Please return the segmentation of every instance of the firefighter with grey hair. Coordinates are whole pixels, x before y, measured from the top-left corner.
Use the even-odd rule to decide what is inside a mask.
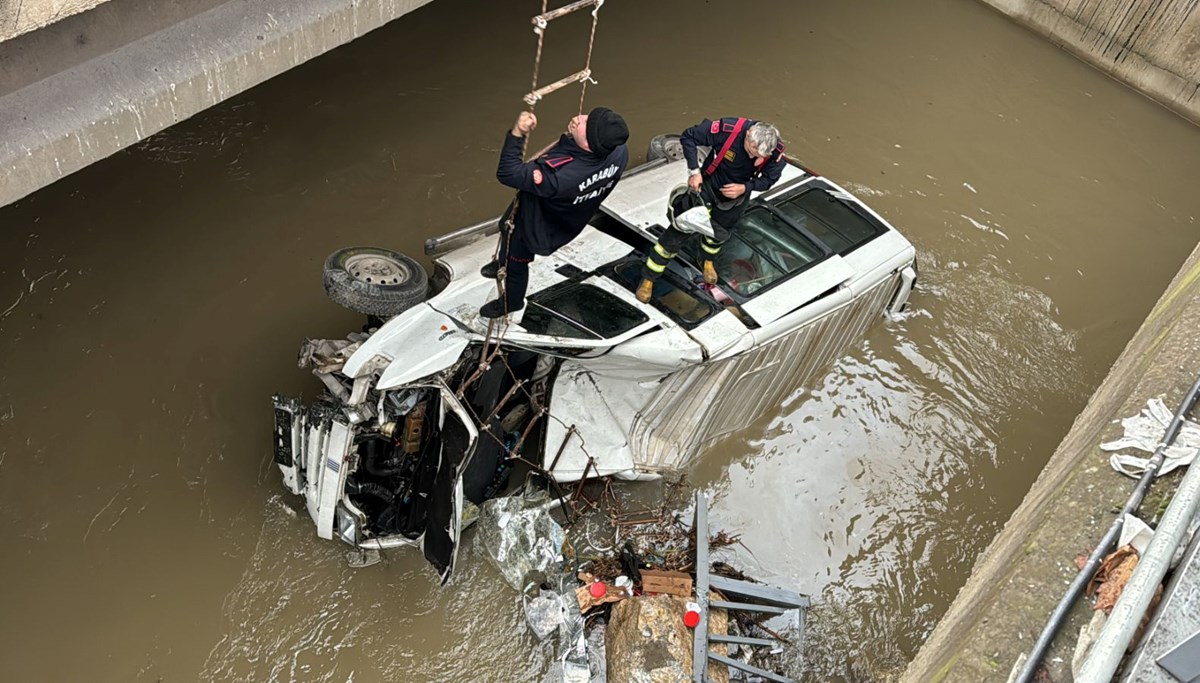
[[[746,118],[727,117],[714,120],[706,119],[682,132],[680,141],[689,171],[688,186],[698,193],[709,208],[714,237],[703,236],[701,242],[702,270],[705,283],[714,284],[719,280],[715,260],[748,205],[751,192],[767,190],[779,180],[785,162],[784,148],[778,129],[771,124]],[[688,239],[688,235],[670,224],[652,249],[643,268],[642,279],[636,292],[637,298],[644,303],[650,301],[655,283]],[[701,164],[698,160],[697,148],[702,145],[711,148]]]

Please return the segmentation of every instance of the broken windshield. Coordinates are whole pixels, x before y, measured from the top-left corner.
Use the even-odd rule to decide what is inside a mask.
[[[565,282],[553,286],[530,297],[521,325],[528,333],[584,339],[606,339],[618,336],[648,321],[647,316],[633,306],[592,285],[579,282]]]

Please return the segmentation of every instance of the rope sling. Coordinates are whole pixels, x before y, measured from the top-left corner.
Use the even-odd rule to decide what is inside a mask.
[[[482,344],[479,364],[473,373],[462,382],[456,393],[461,400],[469,388],[489,370],[498,357],[514,382],[513,386],[497,404],[485,421],[475,413],[469,402],[463,402],[479,425],[481,434],[485,433],[498,442],[509,459],[522,462],[551,482],[553,478],[550,474],[572,437],[579,439],[581,449],[587,457],[587,463],[573,497],[578,498],[584,482],[595,466],[595,461],[584,446],[582,437],[573,425],[568,426],[550,413],[542,401],[544,397],[529,391],[526,380],[518,378],[501,353],[501,344],[510,325],[505,283],[507,262],[500,262],[501,254],[507,255],[517,213],[520,208],[520,194],[518,190],[502,227],[492,259],[498,266],[496,281],[498,296],[504,307],[504,315],[490,319]],[[530,92],[522,98],[532,114],[537,103],[547,95],[574,83],[581,83],[578,113],[582,115],[588,83],[592,82],[590,66],[593,50],[599,10],[606,0],[578,0],[554,10],[547,10],[548,0],[541,0],[542,12],[531,19],[537,41]],[[592,6],[592,21],[585,64],[582,70],[539,88],[538,83],[545,31],[550,21]],[[558,448],[556,457],[547,470],[519,455],[525,441],[537,423],[545,416],[555,420],[568,429],[563,442]],[[519,390],[536,410],[514,445],[510,447],[490,427],[490,423]],[[526,156],[530,134],[525,134],[522,144],[522,158]],[[553,146],[553,142],[532,157],[536,158]]]

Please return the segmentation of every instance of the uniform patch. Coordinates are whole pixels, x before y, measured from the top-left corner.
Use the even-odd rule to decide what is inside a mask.
[[[737,125],[733,124],[723,124],[723,132],[730,133],[734,131]]]
[[[720,132],[720,125],[721,125],[719,120],[715,120],[712,124],[710,129],[710,133],[715,134]]]
[[[732,149],[725,152],[724,157],[725,161],[731,162],[735,162],[736,154]]]
[[[538,169],[533,169],[533,181],[535,185],[540,185],[543,181],[543,176],[542,172]]]
[[[574,157],[568,156],[562,156],[560,157],[547,157],[545,160],[546,164],[552,169],[556,169],[572,161]]]

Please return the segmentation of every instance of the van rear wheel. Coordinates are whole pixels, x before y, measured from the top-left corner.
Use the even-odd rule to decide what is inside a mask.
[[[376,247],[350,247],[336,251],[327,258],[324,264],[324,289],[331,300],[352,311],[382,318],[390,318],[423,301],[427,294],[428,278],[424,268],[414,259],[398,252]]]

